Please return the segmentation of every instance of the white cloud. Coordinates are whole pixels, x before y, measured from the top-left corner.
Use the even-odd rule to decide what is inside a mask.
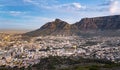
[[[7,14],[13,16],[21,16],[26,14],[26,12],[18,11],[0,11],[0,14]]]
[[[78,10],[87,8],[79,3],[68,3],[70,4],[65,4],[61,5],[61,8],[66,9],[73,10]]]
[[[59,4],[57,0],[50,0],[52,1],[44,0],[23,0],[24,2],[32,4],[35,6],[37,6],[37,7],[51,10],[56,11],[67,11],[65,10],[74,11],[84,9],[87,7],[85,6],[84,6],[79,3],[75,2],[71,3]],[[52,4],[51,5],[51,3],[52,3]]]
[[[110,9],[109,9],[111,14],[119,14],[120,12],[120,1],[118,0],[111,0]]]
[[[57,3],[57,0],[23,0],[24,4],[25,3],[33,4],[34,6],[41,7],[49,4],[52,3],[52,4]]]
[[[72,11],[76,12],[81,10],[86,9],[86,6],[84,6],[79,3],[67,3],[65,4],[61,4],[49,6],[41,6],[44,8],[56,11],[63,12],[69,11],[70,12],[74,12]]]
[[[34,2],[31,0],[22,0],[25,2]]]
[[[15,11],[9,11],[8,13],[13,16],[17,16],[25,14],[27,12]]]
[[[30,3],[34,5],[39,6],[39,3],[37,1],[29,0],[23,0],[23,2]]]
[[[74,6],[79,9],[82,8],[81,4],[79,3],[73,3]]]

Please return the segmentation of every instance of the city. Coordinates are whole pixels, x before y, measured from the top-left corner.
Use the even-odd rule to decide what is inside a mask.
[[[20,34],[14,35],[15,34],[10,34],[0,33],[0,63],[1,67],[3,65],[13,67],[17,66],[20,67],[25,67],[27,68],[28,66],[36,64],[40,62],[39,58],[40,59],[45,58],[51,56],[68,56],[66,57],[73,56],[79,56],[84,58],[97,59],[104,59],[109,60],[116,63],[120,62],[120,37],[105,37],[97,36],[91,37],[73,36],[45,36],[33,37],[29,39],[26,39],[30,37],[24,37],[24,40],[23,40],[21,35]]]

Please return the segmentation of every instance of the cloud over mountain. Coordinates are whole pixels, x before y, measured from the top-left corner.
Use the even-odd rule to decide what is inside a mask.
[[[120,1],[118,0],[111,0],[110,9],[110,13],[113,14],[120,14]]]

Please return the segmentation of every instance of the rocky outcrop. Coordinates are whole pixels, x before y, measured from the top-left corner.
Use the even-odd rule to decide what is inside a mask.
[[[90,30],[94,29],[92,30],[98,29],[107,30],[105,29],[109,30],[113,29],[111,30],[116,29],[120,29],[120,15],[116,15],[114,16],[109,16],[101,17],[89,18],[85,18],[83,19],[79,22],[75,23],[76,27],[77,25],[79,29],[87,30],[92,29]]]

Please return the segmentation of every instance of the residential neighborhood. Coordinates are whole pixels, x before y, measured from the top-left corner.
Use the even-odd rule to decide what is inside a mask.
[[[29,39],[22,39],[22,36],[18,34],[19,35],[0,33],[0,66],[5,65],[5,66],[16,67],[14,66],[23,67],[27,67],[31,65],[33,65],[39,63],[41,58],[45,58],[51,56],[64,56],[68,57],[73,56],[79,56],[83,58],[98,59],[104,59],[112,61],[118,63],[116,62],[120,62],[120,37],[104,37],[98,36],[90,37],[86,38],[81,36],[45,36],[33,37],[28,40]]]

